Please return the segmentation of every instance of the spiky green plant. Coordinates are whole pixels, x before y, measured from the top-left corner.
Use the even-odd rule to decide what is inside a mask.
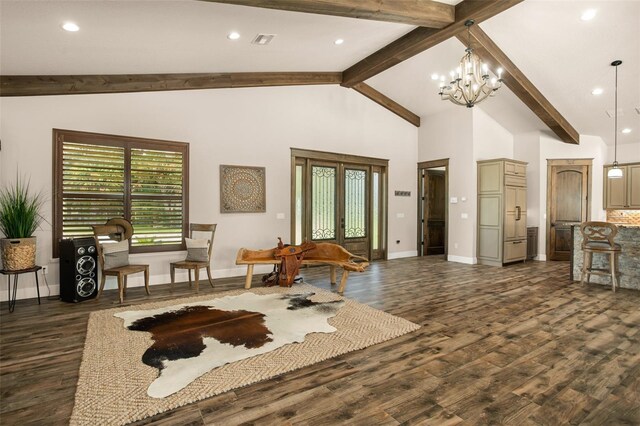
[[[29,190],[29,180],[25,184],[23,179],[17,178],[15,184],[6,188],[0,189],[0,231],[7,238],[26,238],[31,237],[40,224],[43,219],[40,213],[44,201],[41,193],[32,194]]]

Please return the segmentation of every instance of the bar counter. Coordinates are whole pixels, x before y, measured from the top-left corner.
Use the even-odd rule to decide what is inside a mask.
[[[619,271],[618,280],[620,288],[624,288],[640,290],[640,226],[628,225],[618,225],[618,232],[614,241],[622,246],[622,251],[619,255]],[[580,225],[573,225],[572,230],[573,238],[572,263],[572,279],[575,281],[580,281],[582,276],[581,271],[583,263],[582,238],[580,230]],[[609,268],[608,255],[600,254],[597,253],[593,255],[593,262],[592,266],[596,268]],[[591,275],[589,282],[611,286],[611,277],[605,276]]]

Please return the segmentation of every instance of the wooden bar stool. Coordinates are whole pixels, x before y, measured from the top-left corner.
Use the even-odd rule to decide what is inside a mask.
[[[588,284],[591,275],[597,275],[610,276],[614,293],[618,284],[617,276],[618,272],[618,256],[621,251],[621,246],[613,241],[619,229],[613,223],[593,221],[583,223],[580,228],[583,240],[582,244],[583,256],[583,260],[581,284],[585,284],[585,275]],[[593,253],[600,253],[608,255],[609,261],[609,269],[596,268],[592,268]]]

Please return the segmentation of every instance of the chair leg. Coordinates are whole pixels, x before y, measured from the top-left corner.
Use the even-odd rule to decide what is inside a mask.
[[[584,285],[585,283],[585,279],[587,272],[587,260],[589,253],[585,251],[583,253],[583,263],[581,271],[581,285]]]
[[[98,294],[96,298],[96,300],[99,299],[102,294],[105,284],[106,280],[106,276],[103,272],[101,275],[101,280]]]
[[[214,283],[213,285],[211,270],[210,265],[207,265],[206,269],[208,277],[209,282],[212,288],[214,288]]]
[[[128,283],[128,275],[124,275],[123,285],[124,283],[123,290],[123,294],[126,298],[127,287]]]
[[[149,282],[149,266],[146,266],[145,270],[144,270],[145,288],[147,295],[150,295]]]
[[[587,257],[586,262],[587,265],[585,274],[586,276],[586,282],[589,283],[590,283],[591,270],[593,258],[593,252],[589,252]]]
[[[123,303],[124,296],[123,292],[124,288],[123,278],[124,279],[123,275],[119,273],[117,277],[118,288],[119,290],[119,295],[120,303]]]
[[[188,269],[188,275],[190,288],[192,285],[192,280],[191,273],[191,269]]]
[[[335,285],[336,283],[336,265],[330,265],[330,281],[331,285]]]
[[[615,252],[611,252],[609,256],[610,256],[610,270],[611,276],[613,293],[614,292],[616,291],[617,281],[616,275],[617,273],[616,263],[617,257]]]
[[[174,264],[170,264],[170,272],[171,286],[172,290],[175,282],[175,266]]]
[[[194,270],[195,281],[195,285],[196,293],[200,292],[199,291],[199,269],[197,266]]]

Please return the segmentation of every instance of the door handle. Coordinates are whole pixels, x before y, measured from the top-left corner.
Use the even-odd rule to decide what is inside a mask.
[[[518,221],[521,219],[521,208],[520,206],[516,206],[517,214],[517,216],[515,220]]]

